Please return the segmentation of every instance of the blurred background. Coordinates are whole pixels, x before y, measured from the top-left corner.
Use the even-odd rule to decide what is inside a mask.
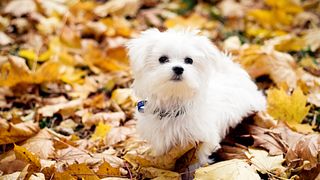
[[[132,96],[130,88],[132,81],[125,44],[131,38],[138,36],[141,31],[153,27],[163,30],[179,26],[197,28],[223,51],[233,54],[233,60],[241,64],[248,72],[268,98],[268,111],[256,118],[260,119],[256,125],[267,130],[277,127],[277,120],[285,122],[287,127],[301,135],[319,132],[320,116],[320,0],[109,0],[0,0],[0,171],[0,175],[17,172],[14,177],[20,176],[29,177],[35,173],[42,173],[46,179],[73,176],[78,173],[74,168],[83,163],[80,168],[82,172],[101,178],[105,175],[127,178],[157,178],[161,173],[176,178],[180,175],[175,172],[160,171],[159,169],[173,170],[173,160],[164,159],[169,167],[157,162],[152,162],[160,166],[157,171],[148,169],[142,172],[132,168],[142,164],[134,164],[131,156],[124,158],[125,154],[139,147],[139,152],[143,152],[144,144],[138,140],[135,131],[135,120],[133,115],[136,99]],[[265,178],[276,177],[290,178],[300,173],[300,177],[315,178],[320,170],[319,162],[316,157],[319,152],[319,136],[312,140],[314,150],[303,150],[310,155],[292,155],[284,159],[287,170],[280,169],[274,176],[260,176]],[[277,151],[286,156],[288,149],[293,148],[293,142],[286,142],[286,150]],[[36,156],[32,155],[22,158],[18,154],[23,152],[34,152]],[[222,160],[243,157],[224,154]],[[233,143],[243,144],[242,148],[250,145],[233,139]],[[31,164],[33,168],[25,170],[26,164]],[[102,160],[109,162],[101,168]],[[310,166],[302,166],[306,159]],[[28,173],[24,176],[19,173],[23,170]],[[80,173],[77,177],[88,178]],[[47,165],[39,164],[39,159]],[[300,151],[299,147],[291,152]],[[47,171],[43,171],[43,167],[48,167]],[[299,164],[293,159],[300,159]]]

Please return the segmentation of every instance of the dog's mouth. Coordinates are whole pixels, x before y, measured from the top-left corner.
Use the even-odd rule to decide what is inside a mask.
[[[170,80],[173,81],[182,81],[182,79],[183,79],[181,75],[173,75]]]

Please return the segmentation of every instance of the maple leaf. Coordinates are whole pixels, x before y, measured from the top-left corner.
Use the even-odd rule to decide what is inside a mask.
[[[311,126],[306,125],[302,125],[300,124],[302,121],[306,116],[310,109],[310,106],[306,106],[307,101],[307,97],[305,96],[300,88],[296,88],[291,95],[289,95],[282,89],[272,89],[267,92],[268,109],[267,110],[270,115],[277,119],[287,122],[289,126],[295,128],[299,131],[308,132],[313,132]]]

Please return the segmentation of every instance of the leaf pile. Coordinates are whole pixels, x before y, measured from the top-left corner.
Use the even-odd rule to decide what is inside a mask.
[[[194,179],[320,179],[320,173],[320,27],[320,2],[312,0],[297,1],[293,0],[276,0],[246,1],[224,0],[215,1],[175,0],[166,1],[152,0],[85,0],[2,0],[0,4],[0,173],[0,179],[151,179],[190,179],[194,174]],[[195,160],[196,146],[176,147],[162,157],[155,156],[147,143],[139,139],[135,130],[136,120],[133,115],[136,99],[132,95],[130,88],[132,81],[125,45],[127,41],[149,27],[156,27],[163,30],[177,26],[189,26],[200,29],[207,36],[222,50],[226,50],[232,54],[234,60],[243,66],[267,97],[268,107],[266,112],[261,112],[243,123],[222,142],[222,147],[215,155],[216,163],[200,168],[194,164]]]

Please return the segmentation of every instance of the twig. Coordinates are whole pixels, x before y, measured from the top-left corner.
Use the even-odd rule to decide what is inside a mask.
[[[133,179],[132,174],[129,168],[127,163],[125,162],[124,164],[126,168],[128,171],[130,178],[130,180],[132,180]]]

